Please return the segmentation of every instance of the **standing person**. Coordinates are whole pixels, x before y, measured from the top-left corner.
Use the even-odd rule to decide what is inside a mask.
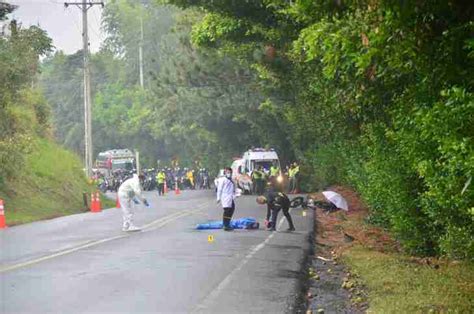
[[[223,209],[223,223],[225,231],[232,231],[233,229],[230,225],[231,219],[235,210],[235,203],[234,201],[236,197],[236,188],[235,184],[232,180],[232,170],[229,166],[224,169],[224,178],[220,178],[218,181],[217,192],[217,203],[221,202]]]
[[[132,200],[136,205],[140,202],[136,199],[140,199],[145,206],[149,207],[149,203],[142,195],[142,190],[140,184],[140,179],[137,174],[133,174],[133,177],[124,181],[120,186],[118,190],[118,196],[120,204],[122,209],[123,219],[123,231],[129,232],[142,230],[133,224],[133,207]]]
[[[166,175],[166,180],[168,188],[169,189],[174,189],[174,184],[175,180],[174,178],[174,174],[171,168],[167,168]]]
[[[286,231],[293,231],[295,230],[292,218],[289,212],[290,206],[290,201],[286,194],[272,190],[267,193],[267,196],[260,196],[256,198],[257,203],[262,205],[267,203],[267,210],[266,221],[270,221],[267,226],[269,231],[276,231],[278,211],[282,210],[284,215],[288,221],[289,227]]]
[[[194,170],[192,169],[188,169],[190,170],[186,173],[186,177],[189,183],[190,189],[195,189],[194,176]]]
[[[208,189],[212,188],[210,186],[210,181],[209,174],[208,170],[204,168],[203,171],[203,187],[204,189]]]
[[[255,193],[259,195],[263,194],[264,172],[263,174],[262,167],[260,166],[252,172],[252,178],[254,182],[255,189]]]
[[[277,177],[278,177],[280,173],[280,169],[277,164],[278,163],[274,162],[273,163],[270,169],[270,180],[271,182],[275,181]]]
[[[295,161],[293,164],[294,168],[293,169],[294,184],[292,193],[299,193],[299,166]]]
[[[158,192],[159,196],[164,195],[164,184],[166,179],[166,175],[164,171],[164,169],[163,169],[159,171],[156,176],[156,179],[158,187]]]
[[[260,166],[259,169],[259,171],[261,175],[259,182],[259,195],[263,195],[265,189],[266,175],[265,168],[264,170],[263,166]]]
[[[289,170],[290,184],[290,194],[297,193],[297,182],[298,176],[297,178],[299,171],[299,167],[295,161],[291,166]]]

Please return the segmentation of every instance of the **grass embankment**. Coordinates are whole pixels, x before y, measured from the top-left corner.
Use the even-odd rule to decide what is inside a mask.
[[[55,144],[45,140],[36,140],[33,146],[33,152],[27,156],[25,166],[19,169],[15,179],[6,182],[0,191],[0,195],[5,201],[5,209],[7,224],[11,226],[24,223],[78,213],[85,211],[83,201],[82,193],[91,191],[93,187],[88,185],[82,169],[81,163],[77,156]],[[113,206],[107,200],[105,205]]]
[[[335,187],[334,190],[345,196],[348,201],[351,211],[347,213],[340,212],[328,215],[318,214],[318,242],[330,247],[349,269],[351,274],[351,281],[355,281],[356,285],[351,290],[355,304],[368,300],[368,312],[373,313],[474,313],[474,264],[469,261],[456,261],[439,258],[422,258],[407,255],[401,250],[400,246],[385,230],[366,223],[367,209],[354,192],[344,188]],[[367,300],[360,300],[361,289]]]
[[[368,292],[369,312],[374,313],[474,313],[474,266],[466,262],[440,261],[433,261],[427,264],[429,260],[417,259],[397,253],[382,253],[358,244],[343,252],[342,259],[350,268],[352,273],[364,284]]]

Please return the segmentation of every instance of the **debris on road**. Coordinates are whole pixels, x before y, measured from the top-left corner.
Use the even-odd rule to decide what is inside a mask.
[[[317,256],[317,258],[326,262],[332,261],[330,260],[332,259],[325,258],[321,256]]]

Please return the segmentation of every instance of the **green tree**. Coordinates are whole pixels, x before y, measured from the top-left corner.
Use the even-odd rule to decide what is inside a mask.
[[[44,31],[34,25],[26,29],[19,27],[14,19],[8,24],[12,35],[0,37],[0,171],[1,175],[0,184],[6,180],[13,177],[25,160],[24,154],[29,151],[32,136],[48,136],[50,127],[50,110],[41,93],[34,87],[40,56],[51,50],[51,40]],[[7,14],[11,13],[17,7],[6,4],[0,4],[0,20],[5,20]]]
[[[237,1],[227,0],[205,1],[172,0],[167,1],[183,8],[198,7],[204,10],[206,16],[193,26],[192,40],[195,45],[234,56],[257,71],[270,101],[265,106],[283,115],[294,153],[302,158],[313,172],[307,176],[322,186],[328,183],[345,182],[355,186],[371,207],[373,221],[392,228],[409,250],[425,254],[445,254],[462,258],[474,258],[473,188],[468,186],[473,168],[472,96],[473,88],[473,61],[472,20],[474,5],[463,1],[331,1],[281,0]]]

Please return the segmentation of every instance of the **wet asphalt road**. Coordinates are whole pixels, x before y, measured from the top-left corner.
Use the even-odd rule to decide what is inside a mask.
[[[129,234],[121,231],[121,209],[109,209],[96,214],[90,213],[69,216],[0,230],[0,313],[232,313],[247,313],[251,312],[280,313],[294,312],[300,290],[302,264],[309,249],[309,235],[313,227],[313,212],[307,212],[304,217],[301,209],[291,210],[297,232],[286,233],[287,223],[280,212],[280,232],[273,233],[263,230],[240,230],[225,232],[221,230],[203,231],[193,230],[197,223],[221,219],[222,209],[215,202],[214,191],[185,191],[180,195],[169,194],[159,198],[155,193],[147,192],[152,208],[136,207],[135,222],[143,231]],[[255,196],[242,196],[237,200],[234,218],[256,217],[262,224],[266,208],[255,204]],[[214,236],[213,243],[208,241],[209,234]]]

